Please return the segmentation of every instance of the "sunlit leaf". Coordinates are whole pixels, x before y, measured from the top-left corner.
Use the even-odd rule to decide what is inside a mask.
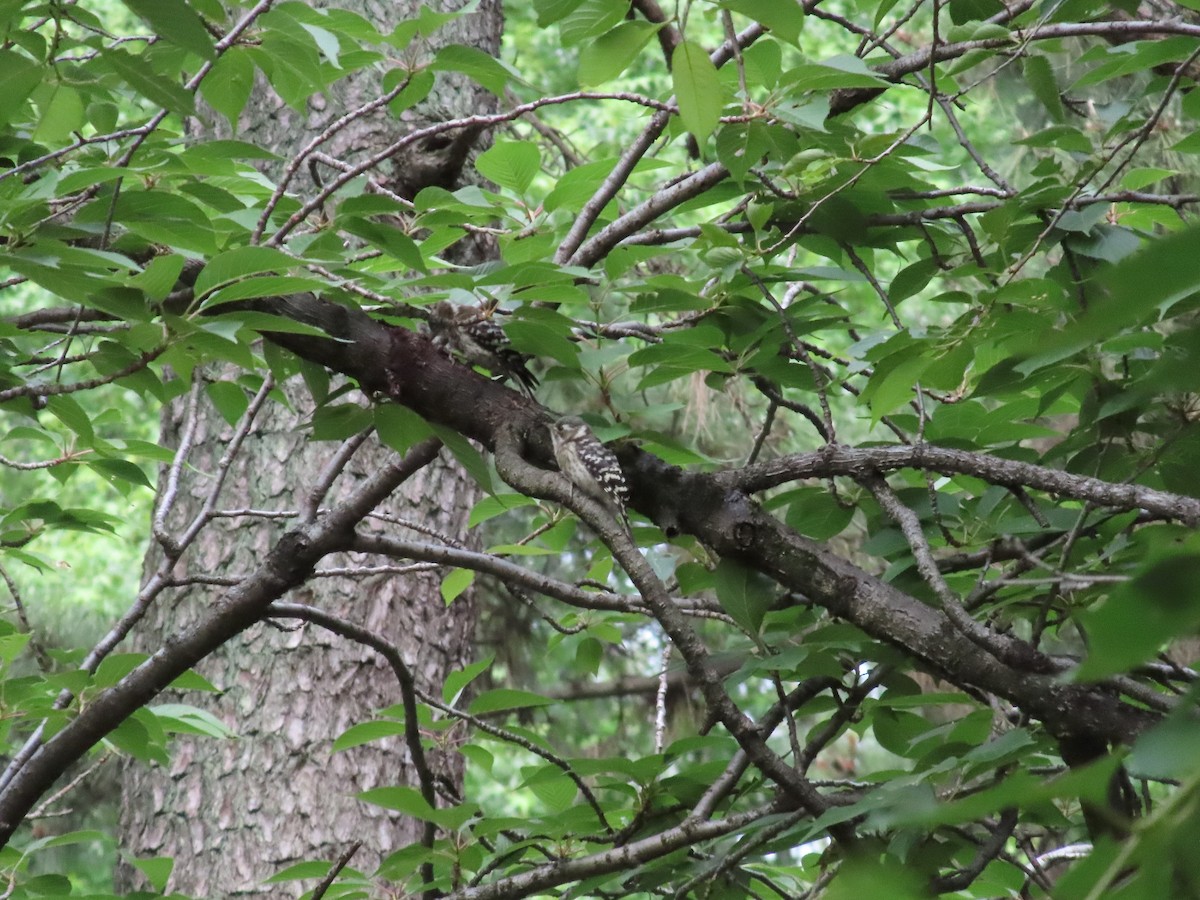
[[[723,104],[722,87],[715,67],[702,47],[690,41],[683,41],[676,47],[672,57],[671,71],[675,93],[684,125],[702,144],[717,126]]]

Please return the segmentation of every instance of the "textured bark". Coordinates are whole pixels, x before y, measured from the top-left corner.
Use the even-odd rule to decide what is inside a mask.
[[[373,651],[308,627],[285,630],[266,622],[250,629],[205,661],[198,669],[224,692],[217,697],[186,695],[185,701],[208,708],[238,734],[238,740],[177,739],[169,767],[130,763],[126,773],[121,825],[124,850],[137,856],[172,856],[177,861],[170,888],[198,897],[293,896],[295,891],[260,884],[279,869],[305,859],[335,860],[352,841],[364,842],[350,865],[368,873],[385,854],[420,838],[421,824],[355,800],[356,793],[381,785],[415,783],[407,750],[399,738],[331,755],[330,743],[348,727],[401,700],[392,670]],[[440,572],[418,576],[314,580],[287,599],[320,606],[357,622],[400,648],[418,684],[436,693],[447,671],[468,662],[475,615],[468,596],[446,607],[438,591]],[[287,386],[295,413],[275,403],[267,408],[233,466],[219,505],[224,508],[297,509],[337,444],[309,442],[304,425],[313,405],[301,385]],[[304,115],[286,107],[262,84],[244,113],[238,136],[287,157],[330,122],[377,94],[379,85],[361,77],[326,96],[312,98]],[[442,458],[407,482],[386,512],[461,537],[477,488],[445,453]],[[443,78],[424,107],[402,123],[384,113],[356,123],[321,150],[346,161],[387,143],[416,123],[490,110],[488,95],[453,78]],[[248,571],[290,522],[228,517],[214,523],[180,565],[181,571],[228,576]],[[176,526],[199,508],[232,431],[213,409],[203,410],[190,469],[172,524]],[[151,651],[194,620],[219,592],[192,588],[167,595],[140,626],[137,649]],[[499,2],[484,2],[479,11],[438,34],[439,42],[467,43],[493,53],[499,45]],[[384,34],[420,6],[414,2],[342,2],[371,19]],[[344,495],[347,484],[371,471],[386,451],[370,441],[357,453],[328,500]],[[163,443],[177,447],[184,403],[176,403],[164,414]],[[456,756],[429,755],[434,773],[461,782]],[[486,249],[464,244],[461,261],[476,260]],[[198,123],[197,137],[221,136],[218,128]],[[462,7],[460,0],[426,4],[447,9]],[[130,886],[138,880],[127,867],[120,878]],[[321,568],[355,562],[332,557]],[[151,548],[147,572],[157,563],[157,549]]]

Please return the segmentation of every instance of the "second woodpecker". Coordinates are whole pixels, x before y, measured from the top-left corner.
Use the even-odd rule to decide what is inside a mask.
[[[497,378],[514,380],[526,395],[532,398],[538,380],[526,366],[530,358],[512,347],[502,327],[490,317],[490,312],[469,306],[455,304],[443,299],[430,307],[429,325],[436,339],[458,355],[469,364],[487,369]]]
[[[568,416],[558,420],[549,428],[555,457],[562,472],[573,485],[592,498],[598,501],[629,529],[630,525],[626,510],[629,492],[621,467],[616,457],[595,435],[580,417]]]

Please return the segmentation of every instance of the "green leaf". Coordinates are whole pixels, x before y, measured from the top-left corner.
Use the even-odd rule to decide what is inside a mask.
[[[539,769],[519,787],[528,787],[552,812],[561,812],[570,807],[578,794],[578,786],[559,767],[548,765]]]
[[[380,403],[373,406],[374,421],[377,433],[384,444],[399,453],[405,453],[414,445],[432,435],[433,431],[427,422],[419,415],[406,407],[390,403]]]
[[[105,739],[109,743],[121,751],[138,760],[166,765],[170,762],[165,746],[165,735],[153,715],[145,709],[139,709],[130,717],[121,722],[113,731],[109,732]]]
[[[499,140],[476,159],[476,168],[485,177],[499,185],[519,194],[524,194],[538,173],[541,163],[539,150],[534,142],[522,141]]]
[[[684,41],[677,46],[673,54],[671,70],[674,89],[684,125],[696,138],[702,145],[717,126],[723,104],[722,87],[715,67],[702,47],[690,41]]]
[[[146,21],[159,36],[205,59],[215,58],[214,42],[199,15],[183,0],[123,0],[126,6]]]
[[[537,12],[537,23],[539,28],[545,28],[567,16],[583,2],[583,0],[533,0],[534,7]]]
[[[778,592],[774,583],[765,576],[731,559],[725,558],[720,561],[713,574],[716,593],[722,608],[743,628],[751,634],[757,634],[767,611],[775,602]]]
[[[218,287],[247,276],[267,272],[276,273],[289,270],[298,264],[296,260],[273,248],[254,246],[235,248],[218,254],[207,263],[196,279],[194,290],[196,296],[202,298]]]
[[[194,100],[191,94],[179,85],[157,73],[146,61],[144,57],[131,54],[119,48],[109,48],[102,51],[102,59],[111,67],[113,71],[141,95],[154,104],[183,115],[191,115],[194,111]]]
[[[1111,336],[1144,320],[1155,318],[1158,309],[1165,309],[1200,290],[1192,261],[1200,257],[1200,227],[1192,228],[1161,238],[1102,274],[1099,279],[1108,289],[1108,295],[1093,304],[1076,320],[1068,323],[1059,330],[1039,335],[1036,352],[1017,366],[1017,371],[1025,375],[1086,348],[1098,345]]]
[[[1130,769],[1138,776],[1165,780],[1172,779],[1183,781],[1193,778],[1197,769],[1197,759],[1195,749],[1200,738],[1200,723],[1186,716],[1175,715],[1169,718],[1142,734],[1135,743],[1130,760]]]
[[[505,87],[514,75],[494,57],[478,49],[461,45],[453,44],[439,49],[431,66],[433,70],[456,71],[467,75],[495,95],[503,99]]]
[[[578,78],[581,85],[590,86],[599,85],[621,74],[635,59],[646,44],[664,25],[635,20],[624,22],[592,41],[587,42],[580,50]]]
[[[468,440],[456,431],[441,425],[430,425],[434,432],[451,451],[457,460],[479,485],[490,492],[492,485],[492,479],[490,469],[480,453]]]
[[[842,532],[852,521],[856,509],[853,504],[846,502],[841,503],[829,490],[820,488],[804,488],[788,494],[785,498],[788,504],[785,520],[790,527],[807,536],[817,540],[826,540]]]
[[[313,439],[318,440],[343,440],[359,433],[372,424],[372,410],[351,403],[345,404],[329,404],[320,406],[313,415]]]
[[[236,733],[208,711],[186,704],[173,703],[146,708],[158,718],[167,733],[199,735],[221,739],[236,737]]]
[[[249,398],[243,388],[238,384],[228,381],[212,382],[206,386],[206,392],[213,404],[230,425],[235,425],[241,418],[249,406]]]
[[[76,433],[84,444],[90,446],[95,442],[95,436],[90,418],[83,408],[74,398],[64,394],[47,398],[46,410],[56,417],[71,430]]]
[[[368,790],[357,794],[358,799],[371,804],[394,810],[424,821],[432,820],[434,811],[415,788],[404,786],[392,786]]]
[[[628,10],[628,4],[620,0],[583,0],[560,24],[560,33],[563,44],[568,47],[599,36],[613,28],[623,20]]]
[[[84,104],[79,92],[72,87],[56,82],[51,86],[48,97],[39,102],[40,112],[40,119],[32,135],[33,140],[48,143],[60,142],[82,127],[85,120]]]
[[[1089,636],[1089,654],[1075,673],[1076,680],[1092,680],[1124,671],[1153,656],[1161,647],[1174,638],[1190,634],[1200,625],[1200,554],[1181,554],[1163,559],[1151,564],[1131,581],[1118,586],[1101,606],[1082,615],[1083,628]]]
[[[217,693],[221,692],[212,683],[194,670],[189,669],[170,683],[169,687],[174,690],[180,691],[195,690]]]
[[[117,481],[152,489],[155,487],[141,467],[129,460],[119,459],[92,458],[86,461],[87,466],[109,481]]]
[[[825,91],[848,88],[877,88],[886,86],[887,82],[856,57],[846,56],[836,56],[817,63],[803,63],[788,70],[781,79],[781,84],[797,91]]]
[[[721,6],[732,11],[746,16],[768,28],[771,32],[788,42],[794,44],[798,41],[804,22],[804,10],[800,4],[784,2],[763,2],[763,0],[721,0]]]
[[[454,569],[443,578],[440,590],[444,602],[449,605],[473,583],[475,575],[474,570],[466,569]]]
[[[499,688],[482,693],[471,702],[468,711],[474,715],[482,715],[494,712],[554,705],[555,701],[532,692],[521,690],[505,688]]]
[[[320,878],[327,876],[332,867],[332,863],[321,861],[306,861],[289,866],[262,882],[268,884]]]
[[[122,190],[116,205],[115,220],[127,226],[132,232],[152,242],[206,254],[215,253],[217,248],[209,211],[183,196],[164,189],[143,190]],[[108,214],[108,204],[86,208],[80,216],[81,221],[103,220]]]
[[[383,719],[368,722],[358,723],[345,730],[333,743],[332,752],[339,752],[375,741],[381,740],[405,734],[406,728],[405,723],[393,720]]]
[[[419,247],[410,237],[394,225],[387,225],[353,216],[339,218],[339,223],[347,232],[363,238],[392,256],[410,269],[423,273],[428,271],[428,267]]]
[[[6,125],[21,109],[24,102],[29,96],[42,82],[46,73],[44,69],[26,57],[9,49],[0,48],[0,97],[4,97],[4,103],[0,105],[0,126]]]
[[[494,656],[489,656],[479,661],[468,665],[464,669],[452,671],[446,677],[443,688],[443,698],[446,703],[452,703],[456,702],[463,689],[493,664]]]
[[[154,257],[146,266],[144,270],[130,279],[129,285],[145,292],[149,299],[156,302],[163,300],[174,287],[185,263],[185,258],[178,254],[167,254]]]
[[[1064,108],[1061,99],[1061,92],[1049,60],[1044,56],[1032,54],[1024,58],[1024,76],[1034,94],[1047,110],[1054,121],[1061,122],[1065,119]]]
[[[223,304],[243,300],[264,297],[284,296],[289,294],[320,291],[327,286],[325,282],[314,277],[277,275],[260,275],[246,278],[216,290],[207,297],[201,305],[201,309],[208,310]]]
[[[225,51],[212,67],[201,83],[200,91],[205,100],[228,120],[230,124],[236,127],[240,116],[252,92],[256,68],[251,57],[244,49],[234,46]]]
[[[915,386],[924,371],[934,362],[925,355],[918,346],[905,351],[891,355],[879,364],[859,399],[868,403],[874,421],[878,421],[912,399]]]
[[[103,659],[97,667],[92,677],[92,684],[98,687],[107,687],[115,684],[149,658],[146,653],[113,653]]]
[[[502,493],[485,497],[476,503],[471,511],[468,523],[468,528],[473,528],[482,523],[511,510],[536,505],[536,500],[520,494]]]

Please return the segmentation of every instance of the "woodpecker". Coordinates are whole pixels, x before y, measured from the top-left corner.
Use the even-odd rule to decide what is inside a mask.
[[[538,380],[526,366],[530,358],[511,347],[503,328],[491,318],[488,312],[473,307],[456,305],[445,299],[430,306],[429,325],[437,341],[447,346],[469,364],[487,369],[497,378],[514,380],[527,396],[533,398],[533,390],[538,384]]]
[[[616,457],[593,433],[586,423],[579,417],[569,416],[560,419],[551,426],[550,431],[554,454],[561,471],[573,485],[614,513],[628,531],[630,525],[626,510],[629,492],[621,467]]]

